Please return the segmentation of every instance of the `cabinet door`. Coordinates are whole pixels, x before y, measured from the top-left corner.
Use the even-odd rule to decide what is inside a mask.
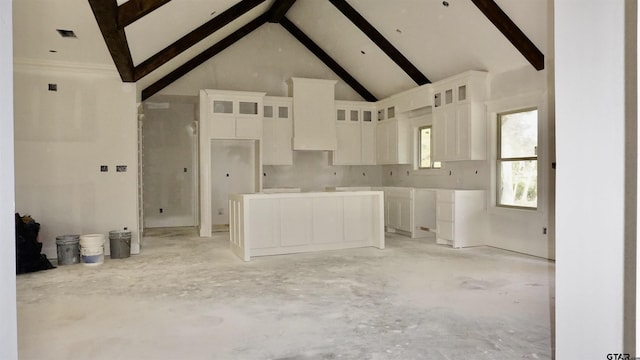
[[[398,163],[398,125],[397,120],[387,121],[388,122],[379,123],[376,132],[376,147],[377,159],[379,164],[394,164]]]
[[[445,118],[444,110],[440,109],[440,108],[434,111],[433,122],[433,156],[434,160],[439,161],[443,161],[448,160],[445,158],[446,150],[446,135]]]
[[[274,118],[265,118],[263,123],[262,146],[262,159],[263,165],[273,165],[277,163],[276,147],[277,145],[276,126]]]
[[[389,200],[389,215],[388,226],[395,229],[400,229],[401,223],[401,202],[399,198],[390,197]]]
[[[471,160],[471,137],[470,139],[471,123],[470,113],[471,105],[469,103],[461,104],[456,107],[456,146],[455,160]],[[478,139],[478,141],[483,141],[483,139]]]
[[[412,203],[411,199],[406,198],[398,199],[399,214],[400,212],[399,220],[398,229],[406,231],[411,233],[412,227],[412,215],[411,213]]]
[[[235,116],[231,115],[216,115],[211,118],[210,123],[210,130],[211,138],[218,139],[231,139],[235,138],[236,134],[235,123]]]
[[[289,165],[293,164],[292,135],[292,123],[291,119],[279,119],[275,119],[275,136],[276,142],[274,146],[275,163],[279,165]]]
[[[455,106],[449,106],[443,108],[445,130],[444,137],[445,144],[444,149],[444,160],[456,160],[458,151],[457,146],[457,140],[458,134],[459,124],[457,120],[457,112]]]
[[[376,159],[378,164],[387,164],[389,156],[388,153],[388,138],[387,133],[388,123],[379,123],[376,130]]]
[[[336,125],[337,135],[337,150],[333,153],[334,159],[333,163],[337,165],[359,165],[361,162],[361,139],[360,126],[358,123],[354,124],[345,123],[345,124],[340,123]]]
[[[257,116],[236,116],[235,135],[237,138],[256,139],[260,139],[262,134],[262,118]]]
[[[376,142],[375,123],[363,123],[361,127],[361,140],[362,144],[361,149],[361,165],[376,165]]]

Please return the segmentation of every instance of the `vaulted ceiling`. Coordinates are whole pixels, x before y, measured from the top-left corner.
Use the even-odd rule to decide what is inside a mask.
[[[14,56],[18,61],[26,59],[95,65],[115,65],[123,82],[137,82],[144,100],[224,53],[240,45],[254,34],[273,26],[282,44],[292,46],[291,38],[297,42],[296,53],[287,53],[292,57],[312,54],[362,98],[368,100],[383,98],[393,93],[472,69],[499,72],[525,66],[539,70],[544,69],[548,35],[548,0],[232,0],[14,0]],[[60,37],[55,29],[74,30],[76,37],[70,39]],[[275,61],[264,51],[264,62]]]

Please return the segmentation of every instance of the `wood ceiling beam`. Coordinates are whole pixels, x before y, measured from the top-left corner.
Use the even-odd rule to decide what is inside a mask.
[[[344,0],[328,0],[341,12],[357,27],[367,36],[401,68],[408,75],[419,85],[430,83],[431,81],[423,74],[398,50],[360,14]]]
[[[243,0],[241,1],[191,32],[144,61],[135,67],[135,74],[136,80],[140,79],[175,57],[200,41],[248,12],[266,0]]]
[[[295,2],[297,0],[276,0],[269,10],[269,22],[274,23],[279,23],[283,19],[287,12]]]
[[[165,4],[172,0],[129,0],[118,7],[118,25],[120,29],[124,29],[127,26]]]
[[[109,51],[111,56],[123,82],[132,82],[136,81],[132,57],[129,49],[124,29],[118,27],[117,21],[118,17],[118,6],[116,0],[88,0],[94,15]]]
[[[372,94],[343,68],[305,34],[298,27],[285,17],[280,20],[280,24],[319,59],[352,88],[362,97],[367,101],[377,101],[377,98]]]
[[[165,87],[172,83],[230,46],[267,22],[268,18],[266,12],[244,26],[185,63],[165,76],[144,89],[141,94],[142,102],[158,92]]]
[[[476,6],[516,48],[530,63],[536,70],[543,70],[545,66],[544,61],[544,55],[510,18],[504,12],[493,0],[471,0]]]

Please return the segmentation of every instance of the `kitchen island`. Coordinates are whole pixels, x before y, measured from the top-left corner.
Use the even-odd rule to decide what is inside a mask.
[[[230,226],[230,247],[235,254],[245,261],[250,261],[252,256],[260,256],[363,247],[376,247],[384,250],[384,203],[382,191],[343,191],[339,192],[321,192],[233,194],[229,196]]]

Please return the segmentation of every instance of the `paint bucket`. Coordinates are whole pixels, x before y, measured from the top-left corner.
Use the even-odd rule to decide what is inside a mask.
[[[104,234],[90,234],[86,235],[81,235],[79,243],[80,243],[80,251],[82,263],[89,266],[99,265],[104,262],[104,248],[105,238]]]
[[[80,263],[79,235],[63,235],[56,237],[57,251],[57,265],[68,265]]]
[[[130,256],[131,238],[131,232],[126,230],[114,230],[109,232],[110,248],[110,259],[116,259],[127,258]]]

